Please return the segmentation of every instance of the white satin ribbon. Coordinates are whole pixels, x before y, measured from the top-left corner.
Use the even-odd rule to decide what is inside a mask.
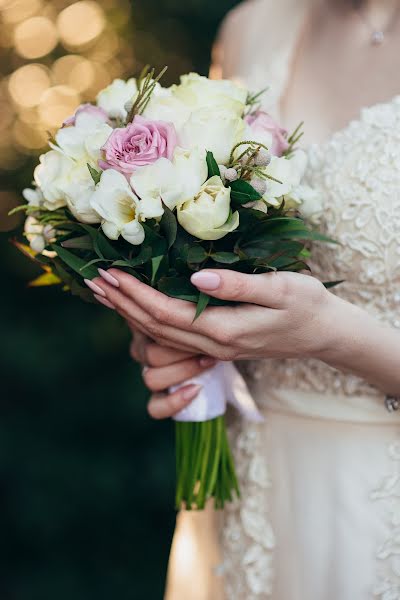
[[[261,422],[263,418],[254,401],[243,378],[232,362],[219,362],[216,366],[200,375],[189,380],[179,386],[172,387],[170,391],[175,391],[184,385],[193,384],[201,385],[202,388],[197,397],[191,404],[175,415],[174,420],[186,422],[204,422],[225,414],[228,402],[236,407],[243,416],[249,420],[257,422]]]

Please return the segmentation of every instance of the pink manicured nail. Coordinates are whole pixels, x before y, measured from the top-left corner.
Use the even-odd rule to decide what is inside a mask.
[[[209,368],[213,367],[216,363],[217,362],[214,358],[210,357],[202,357],[199,362],[200,362],[200,366],[204,368]]]
[[[106,297],[106,294],[103,289],[96,284],[90,280],[86,279],[84,279],[85,284],[96,294],[103,297],[103,298]]]
[[[194,399],[198,394],[201,391],[202,387],[201,385],[191,385],[184,389],[182,393],[183,397],[184,400],[189,402],[190,401]]]
[[[98,302],[110,309],[115,310],[115,306],[105,298],[96,294],[94,294],[94,296]]]
[[[98,271],[101,277],[108,283],[113,286],[118,288],[119,286],[119,282],[116,278],[106,271],[100,268],[99,267]]]
[[[216,273],[211,272],[207,271],[201,271],[196,273],[191,276],[191,281],[195,286],[204,290],[210,290],[210,291],[218,289],[220,285],[221,281],[221,277]]]

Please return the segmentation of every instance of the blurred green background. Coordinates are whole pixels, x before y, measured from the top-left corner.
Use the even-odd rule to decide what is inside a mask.
[[[88,306],[56,289],[27,288],[27,282],[40,272],[8,242],[19,219],[6,217],[9,209],[21,202],[20,190],[30,184],[33,168],[46,143],[47,131],[53,131],[79,102],[94,98],[97,91],[118,76],[131,76],[147,62],[159,68],[168,63],[167,84],[176,81],[180,73],[194,70],[207,74],[212,41],[220,21],[236,0],[108,0],[96,1],[37,0],[0,0],[0,240],[1,272],[0,317],[1,346],[0,423],[0,600],[115,600],[136,599],[157,600],[162,598],[169,548],[175,521],[173,506],[174,481],[173,424],[152,422],[146,415],[146,394],[140,382],[140,372],[128,356],[129,336],[119,318],[102,307]]]

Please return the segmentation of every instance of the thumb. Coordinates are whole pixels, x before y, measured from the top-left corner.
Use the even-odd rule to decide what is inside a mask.
[[[279,308],[283,307],[287,281],[283,274],[275,272],[266,274],[249,275],[234,271],[222,269],[216,270],[211,270],[207,269],[196,273],[191,276],[191,283],[201,291],[209,295],[220,299],[250,303],[273,308]]]

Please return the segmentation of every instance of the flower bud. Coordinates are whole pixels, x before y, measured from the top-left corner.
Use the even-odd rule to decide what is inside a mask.
[[[43,235],[46,240],[50,240],[55,237],[56,233],[55,229],[51,225],[47,224],[49,225],[45,225],[43,229]]]
[[[261,195],[259,196],[264,196],[267,190],[267,184],[265,180],[260,178],[253,178],[250,182],[251,186]]]
[[[239,176],[238,177],[238,173],[235,168],[230,168],[225,171],[225,180],[231,182],[233,182],[237,180]]]
[[[32,238],[30,242],[30,246],[33,251],[37,253],[42,253],[46,245],[45,239],[42,235],[37,235]]]
[[[255,157],[254,164],[257,166],[261,167],[265,167],[269,165],[271,161],[271,157],[270,153],[265,150],[261,149],[260,150]]]
[[[221,178],[224,182],[225,179],[225,177],[227,170],[228,170],[226,166],[222,164],[221,164],[219,165],[218,165],[220,173]]]

